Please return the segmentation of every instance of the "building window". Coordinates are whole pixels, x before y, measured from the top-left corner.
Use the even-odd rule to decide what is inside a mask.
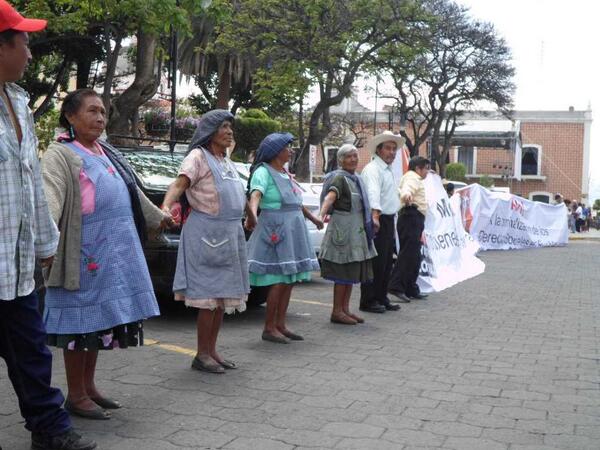
[[[529,199],[533,201],[536,201],[550,204],[553,197],[551,193],[547,192],[531,192],[529,195]]]
[[[541,158],[542,150],[540,146],[534,145],[526,145],[528,146],[523,146],[522,150],[521,171],[521,175],[533,175],[537,176],[541,175]]]
[[[458,147],[457,158],[457,162],[465,165],[466,169],[466,174],[471,175],[475,174],[476,164],[475,150],[474,147]]]

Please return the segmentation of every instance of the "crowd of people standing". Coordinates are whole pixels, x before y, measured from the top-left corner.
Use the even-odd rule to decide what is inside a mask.
[[[97,444],[73,431],[69,414],[95,420],[111,419],[110,410],[121,408],[120,402],[99,391],[94,379],[100,352],[144,345],[143,320],[160,314],[142,249],[148,230],[175,227],[176,203],[182,204],[183,223],[173,286],[174,298],[197,310],[197,352],[191,363],[192,369],[219,374],[238,367],[217,350],[217,341],[224,314],[244,311],[250,286],[269,286],[262,340],[279,344],[305,340],[302,335],[289,329],[285,320],[294,285],[311,280],[311,272],[321,269],[322,278],[333,282],[333,306],[330,322],[345,325],[364,323],[364,318],[350,311],[350,299],[354,283],[361,286],[360,311],[378,314],[401,309],[387,294],[402,302],[425,298],[416,284],[420,263],[421,236],[427,207],[423,182],[429,170],[429,160],[415,156],[399,185],[390,168],[404,140],[390,132],[374,136],[368,144],[374,158],[359,176],[357,148],[349,144],[341,147],[336,158],[340,168],[328,174],[324,182],[321,211],[317,217],[302,204],[301,188],[286,168],[292,154],[293,135],[285,132],[267,135],[257,150],[246,187],[226,153],[233,141],[233,115],[226,110],[210,110],[200,121],[178,175],[166,193],[161,209],[155,206],[137,186],[134,172],[119,151],[100,138],[106,126],[106,109],[95,91],[83,88],[67,94],[60,111],[60,123],[65,130],[37,161],[37,143],[27,93],[16,85],[31,58],[27,33],[43,30],[47,21],[23,18],[6,0],[0,0],[0,128],[0,217],[4,227],[0,251],[0,356],[5,360],[34,449],[92,450]],[[66,399],[51,383],[52,357],[47,344],[61,349],[64,359],[68,391]],[[39,312],[33,280],[36,260],[42,265],[47,290],[43,316]],[[320,229],[329,222],[319,254],[320,262],[310,243],[306,219]],[[252,232],[248,243],[244,231]]]

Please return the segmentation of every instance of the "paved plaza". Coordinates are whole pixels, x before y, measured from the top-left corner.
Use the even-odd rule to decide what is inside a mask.
[[[576,241],[563,248],[483,253],[486,273],[424,300],[401,306],[401,311],[366,315],[365,325],[347,326],[330,324],[331,285],[318,278],[315,282],[295,288],[290,309],[290,328],[305,335],[306,342],[278,345],[259,340],[264,311],[261,307],[227,319],[220,340],[222,353],[241,367],[224,375],[205,374],[189,369],[195,341],[195,312],[181,308],[169,308],[162,317],[148,321],[145,330],[151,345],[138,349],[101,353],[97,378],[103,391],[126,405],[109,421],[97,422],[75,419],[76,427],[97,440],[102,450],[250,449],[255,450],[320,448],[353,449],[422,449],[491,450],[600,449],[600,241]],[[28,450],[29,434],[24,430],[4,364],[0,362],[0,444],[4,450]],[[64,389],[64,372],[61,354],[55,351],[54,383]],[[352,305],[357,306],[359,289],[355,289]]]

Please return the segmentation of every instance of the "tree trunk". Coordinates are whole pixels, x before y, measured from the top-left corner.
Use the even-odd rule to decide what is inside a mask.
[[[115,75],[118,57],[120,52],[123,36],[122,31],[118,31],[114,37],[115,43],[115,47],[113,51],[111,48],[111,44],[110,27],[107,23],[104,28],[106,57],[106,62],[107,68],[104,83],[102,98],[107,114],[110,118],[111,110],[110,112],[112,86]]]
[[[92,59],[83,57],[77,61],[76,89],[80,89],[87,88],[89,84],[90,73],[91,71]]]
[[[299,106],[298,119],[298,134],[299,148],[303,148],[305,144],[304,127],[304,116],[303,101],[303,97],[301,97],[298,102]]]
[[[219,83],[217,93],[217,102],[216,107],[220,109],[229,109],[228,107],[230,99],[231,91],[231,78],[228,61],[225,61],[224,68],[219,78]]]
[[[157,44],[157,37],[139,30],[137,34],[137,44],[136,67],[135,78],[133,82],[123,93],[112,102],[113,112],[109,120],[107,128],[108,134],[117,134],[128,135],[131,125],[131,118],[134,117],[138,108],[154,96],[158,89],[160,74],[155,74],[155,55]],[[114,142],[119,142],[119,139],[110,139]]]
[[[294,161],[294,169],[297,179],[302,180],[307,180],[310,172],[309,169],[309,151],[310,145],[318,146],[328,134],[328,130],[320,128],[321,119],[325,111],[329,107],[324,107],[321,101],[315,108],[310,117],[309,124],[309,128],[307,140]]]
[[[54,82],[52,86],[44,99],[40,105],[35,111],[33,115],[36,121],[41,117],[49,110],[52,105],[52,100],[57,91],[57,90],[67,71],[71,64],[65,59],[62,63],[59,69]]]

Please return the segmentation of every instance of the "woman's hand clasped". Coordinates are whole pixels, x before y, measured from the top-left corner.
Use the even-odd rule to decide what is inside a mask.
[[[244,221],[244,228],[249,231],[253,231],[256,226],[257,222],[256,217],[252,214],[247,214]]]
[[[324,221],[320,218],[314,217],[311,220],[318,230],[322,230],[324,227]]]

